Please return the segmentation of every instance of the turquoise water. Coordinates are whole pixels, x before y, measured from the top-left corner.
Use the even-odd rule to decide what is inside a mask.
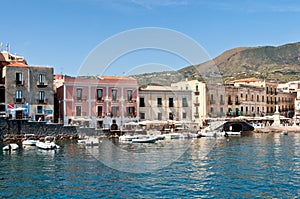
[[[115,142],[108,146],[103,141],[103,146],[88,148],[83,147],[75,143],[69,142],[58,143],[63,147],[56,151],[45,151],[34,149],[28,149],[10,153],[4,152],[0,155],[0,198],[7,198],[256,198],[300,198],[300,134],[293,134],[288,135],[272,134],[264,134],[244,136],[236,138],[222,139],[203,138],[192,140],[181,140],[171,141],[155,144],[123,144]],[[123,153],[114,152],[114,147],[121,149]],[[114,163],[109,166],[109,161],[100,158],[107,158]],[[140,164],[141,157],[136,154],[142,154],[144,158]],[[152,165],[155,169],[151,170]]]

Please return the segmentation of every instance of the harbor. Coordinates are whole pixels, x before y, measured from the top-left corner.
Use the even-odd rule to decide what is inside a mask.
[[[168,196],[180,198],[229,198],[236,197],[240,198],[267,197],[299,198],[299,162],[300,134],[292,133],[286,136],[279,133],[263,133],[225,139],[206,138],[183,140],[171,140],[153,144],[132,144],[120,142],[117,139],[108,143],[104,142],[105,146],[83,147],[77,143],[69,141],[59,142],[61,148],[57,150],[28,149],[16,151],[10,153],[6,152],[0,153],[0,164],[2,172],[1,179],[0,196],[4,198],[15,198],[16,191],[21,192],[23,197],[64,198],[99,198],[103,197],[124,198],[158,198]],[[122,150],[117,152],[115,147]],[[125,150],[127,155],[120,152]]]

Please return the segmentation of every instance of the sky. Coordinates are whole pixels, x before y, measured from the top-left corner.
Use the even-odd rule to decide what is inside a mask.
[[[300,15],[300,1],[280,0],[226,0],[120,0],[47,0],[43,1],[37,0],[12,0],[1,2],[2,14],[2,24],[0,34],[0,40],[3,44],[2,50],[8,42],[10,44],[10,53],[24,56],[30,65],[53,66],[55,74],[60,73],[75,76],[79,74],[90,55],[100,46],[107,41],[125,32],[150,27],[160,28],[164,30],[170,30],[185,36],[203,48],[203,53],[211,59],[232,48],[244,46],[263,46],[267,45],[276,46],[300,41],[300,33],[299,23]],[[176,70],[189,65],[189,61],[167,50],[146,48],[138,50],[133,50],[114,58],[110,64],[104,70],[92,71],[84,71],[89,75],[128,75],[137,68],[136,73],[164,70]],[[96,55],[101,58],[93,62],[94,67],[104,67],[101,59],[106,53]],[[115,49],[120,47],[133,40],[127,41],[122,41],[114,45]],[[174,45],[181,46],[177,41],[172,41]]]

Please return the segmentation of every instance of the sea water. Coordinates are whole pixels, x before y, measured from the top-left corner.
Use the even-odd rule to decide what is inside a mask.
[[[287,135],[268,133],[270,134],[256,134],[238,137],[222,138],[205,138],[182,140],[169,140],[152,144],[141,144],[121,143],[117,141],[107,140],[98,146],[90,147],[85,147],[74,142],[60,142],[61,149],[46,151],[33,148],[27,148],[12,152],[3,152],[0,156],[0,198],[7,198],[256,198],[300,198],[300,134],[292,133]]]

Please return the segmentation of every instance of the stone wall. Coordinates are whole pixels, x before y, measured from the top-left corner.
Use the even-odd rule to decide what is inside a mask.
[[[5,135],[10,134],[20,134],[18,135],[27,134],[34,134],[38,136],[55,135],[55,136],[59,135],[70,136],[76,136],[78,132],[75,126],[63,126],[63,124],[48,124],[44,122],[29,122],[26,120],[7,120],[3,119],[1,120],[0,121],[0,138],[3,138]]]

